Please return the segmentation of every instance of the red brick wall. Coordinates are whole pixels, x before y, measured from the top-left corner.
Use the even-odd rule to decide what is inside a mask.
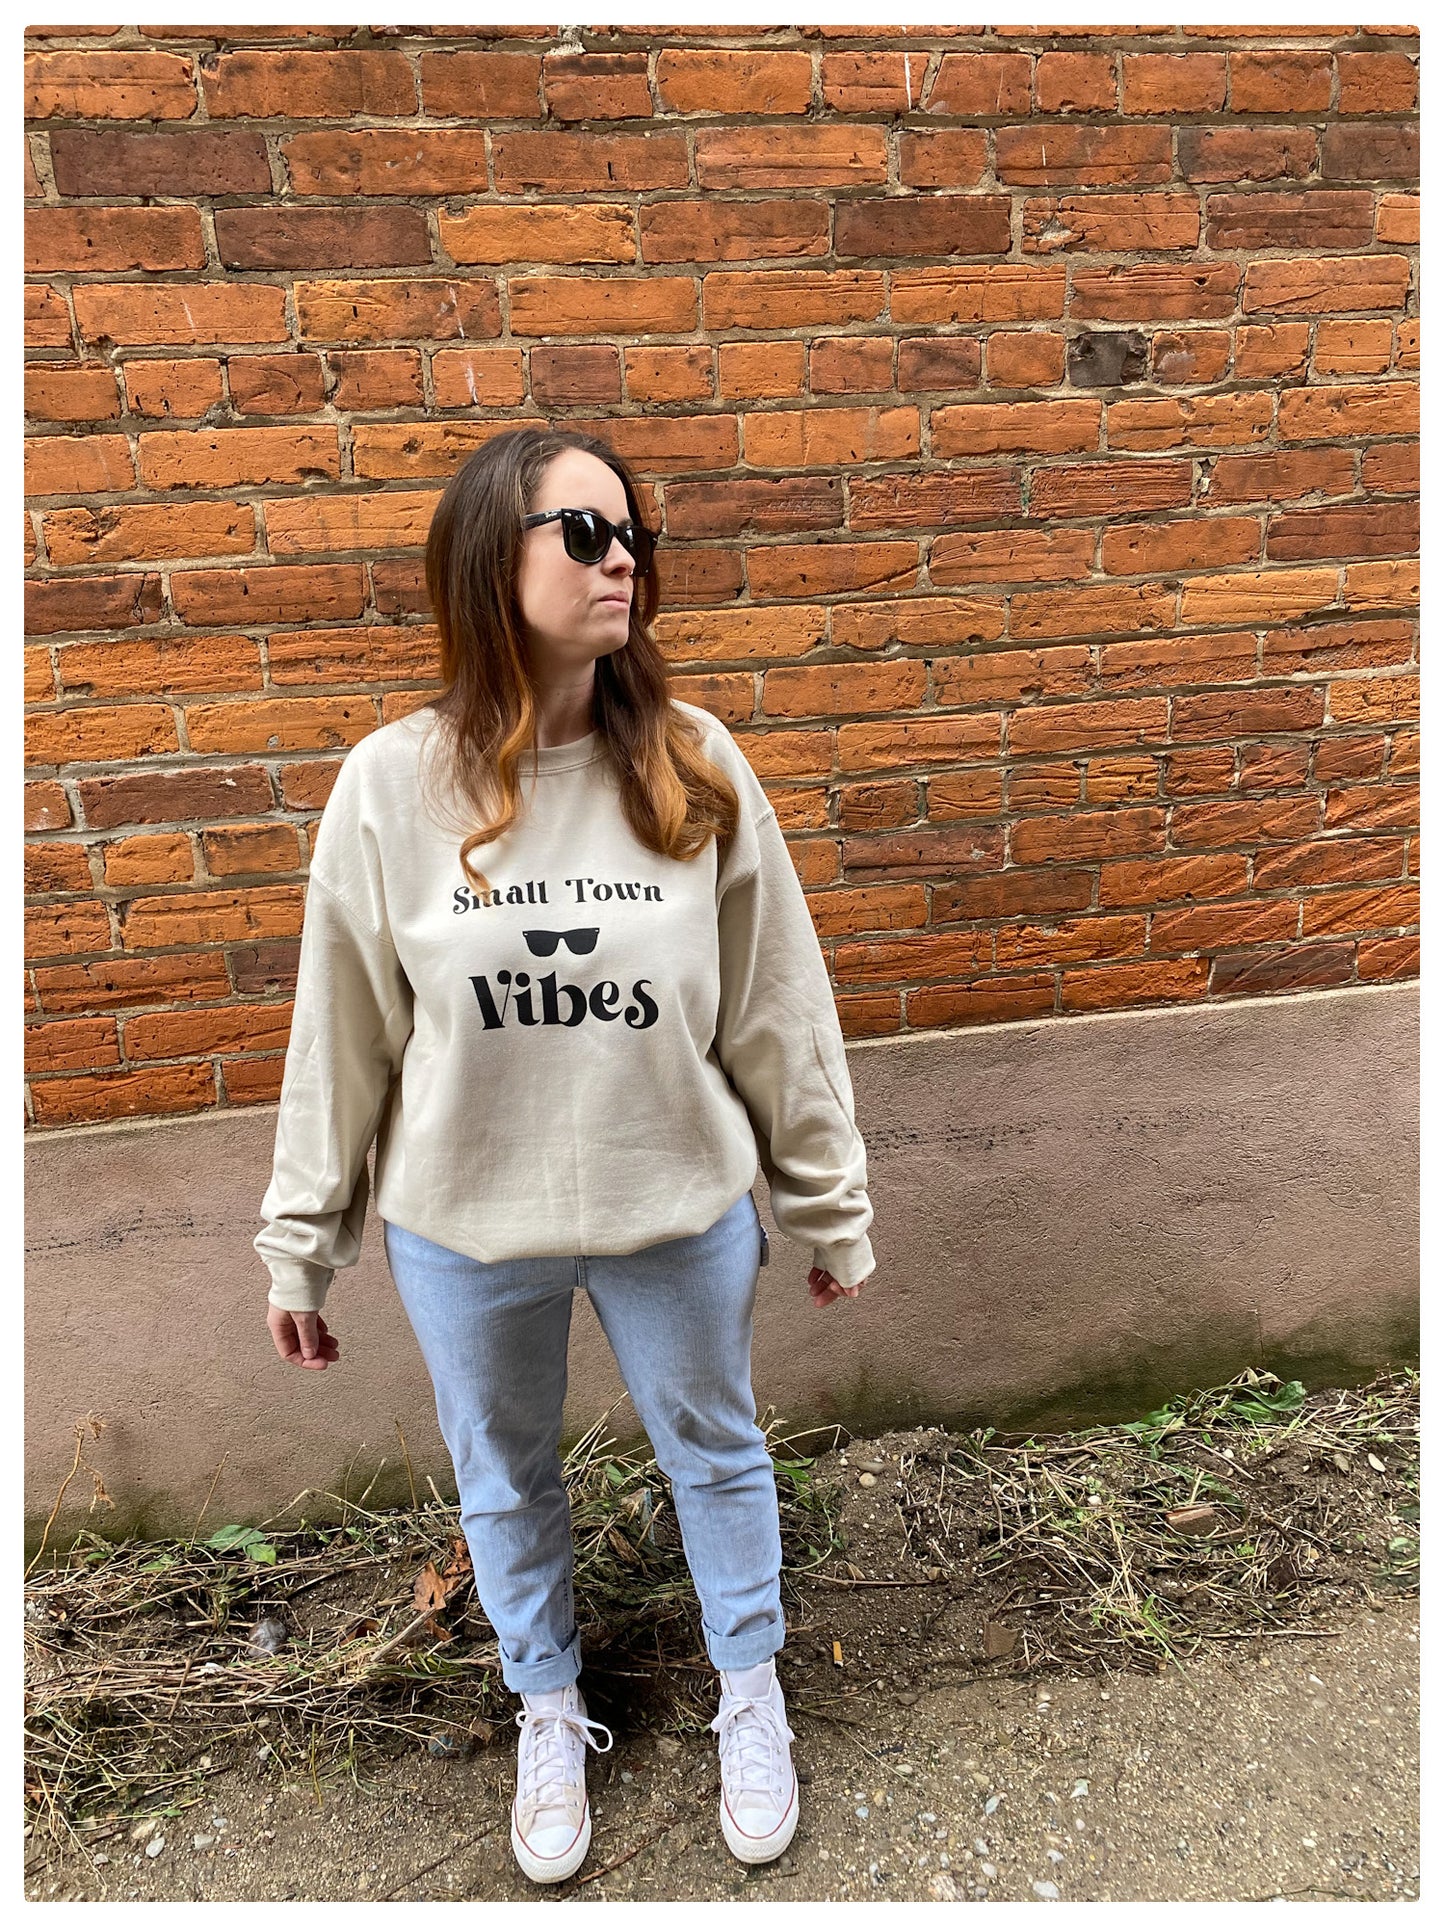
[[[430,510],[454,465],[501,425],[545,418],[608,434],[644,476],[666,590],[659,629],[682,694],[729,722],[773,795],[810,897],[850,1035],[1411,977],[1418,972],[1417,503],[1418,44],[1414,28],[905,29],[589,28],[573,46],[547,28],[449,29],[35,29],[27,38],[28,1107],[41,1127],[265,1101],[279,1089],[311,833],[343,750],[435,686],[420,559]]]

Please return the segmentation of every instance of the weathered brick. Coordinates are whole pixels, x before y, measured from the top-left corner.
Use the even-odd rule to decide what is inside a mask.
[[[27,418],[49,423],[98,421],[118,416],[121,411],[114,373],[110,368],[95,364],[32,363],[26,367],[24,378],[24,410]]]
[[[56,189],[64,197],[121,196],[267,195],[273,190],[264,136],[256,129],[197,127],[145,133],[119,129],[53,129],[49,138]]]
[[[181,1064],[135,1071],[125,1070],[82,1076],[41,1078],[31,1088],[36,1123],[52,1127],[104,1122],[125,1117],[173,1114],[200,1110],[215,1102],[214,1075],[209,1064]]]
[[[221,501],[194,501],[176,507],[120,504],[94,509],[50,508],[44,515],[47,554],[55,567],[86,563],[169,560],[200,555],[249,554],[256,548],[255,512],[248,506]]]
[[[269,205],[217,207],[214,216],[217,249],[222,266],[243,270],[340,269],[430,264],[431,247],[423,209],[402,205],[328,207]]]
[[[36,207],[27,209],[24,218],[25,273],[124,273],[132,270],[175,271],[205,267],[206,255],[199,210],[193,207]]]
[[[253,283],[195,282],[181,286],[156,283],[77,284],[72,291],[76,317],[83,339],[94,344],[171,344],[284,342],[288,335],[284,289]]]
[[[25,624],[31,634],[51,634],[70,631],[139,627],[153,624],[165,615],[161,577],[137,572],[113,575],[69,576],[45,580],[32,578],[25,583]]]
[[[128,49],[118,50],[34,52],[24,54],[24,112],[28,119],[186,120],[197,111],[197,99],[192,60],[175,54]]]
[[[1402,307],[1408,288],[1410,264],[1406,257],[1397,255],[1331,256],[1298,260],[1253,261],[1246,266],[1241,305],[1245,313],[1337,312]]]
[[[417,108],[416,88],[409,62],[403,52],[376,49],[319,51],[242,49],[204,58],[200,64],[201,84],[210,120],[242,117],[249,119],[413,115]]]

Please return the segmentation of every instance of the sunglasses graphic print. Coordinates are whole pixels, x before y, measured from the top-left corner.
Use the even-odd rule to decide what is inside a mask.
[[[503,1029],[510,1017],[523,1027],[572,1028],[591,1018],[607,1023],[621,1019],[629,1029],[647,1029],[659,1020],[659,1005],[648,993],[649,978],[638,979],[631,987],[631,1002],[623,1003],[625,992],[615,981],[603,980],[588,989],[560,979],[555,970],[534,981],[529,972],[498,969],[494,981],[484,974],[469,977],[487,1030]],[[593,953],[599,936],[599,926],[563,930],[529,929],[522,933],[531,955],[552,958],[560,944],[576,957]]]
[[[599,932],[597,927],[558,932],[546,930],[524,930],[522,934],[532,954],[544,958],[552,956],[561,940],[574,955],[588,955],[594,950]]]

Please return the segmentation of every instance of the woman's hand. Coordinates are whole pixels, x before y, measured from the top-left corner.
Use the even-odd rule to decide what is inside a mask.
[[[815,1266],[809,1271],[808,1286],[812,1302],[819,1308],[824,1308],[840,1297],[856,1298],[862,1284],[849,1287],[843,1287],[829,1271]]]
[[[338,1342],[330,1333],[324,1320],[318,1312],[291,1312],[275,1306],[268,1306],[267,1322],[279,1355],[288,1362],[311,1369],[323,1370],[340,1356]]]

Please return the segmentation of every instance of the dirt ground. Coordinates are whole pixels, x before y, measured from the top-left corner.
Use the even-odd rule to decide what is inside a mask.
[[[856,1442],[818,1467],[842,1495],[841,1530],[850,1560],[798,1581],[781,1665],[802,1784],[802,1819],[790,1852],[771,1868],[743,1869],[727,1852],[717,1829],[714,1677],[704,1663],[673,1660],[661,1675],[604,1650],[583,1677],[591,1712],[615,1728],[615,1749],[588,1762],[595,1837],[581,1872],[556,1888],[534,1888],[514,1865],[507,1837],[515,1736],[504,1724],[438,1758],[414,1742],[363,1763],[357,1776],[285,1781],[254,1746],[218,1754],[198,1803],[116,1828],[92,1845],[28,1837],[25,1897],[30,1900],[901,1900],[1410,1900],[1418,1897],[1418,1600],[1370,1580],[1348,1588],[1328,1555],[1287,1632],[1210,1638],[1193,1658],[1152,1671],[1102,1667],[1015,1608],[1006,1615],[1024,1635],[1013,1653],[986,1657],[1001,1601],[956,1550],[969,1535],[953,1520],[947,1568],[922,1563],[942,1520],[918,1497],[946,1440],[925,1432]],[[1391,1507],[1350,1511],[1345,1473],[1318,1452],[1273,1459],[1268,1492],[1253,1496],[1260,1518],[1309,1519],[1315,1543],[1359,1556],[1390,1543]],[[328,1610],[354,1613],[358,1600],[337,1598]]]

